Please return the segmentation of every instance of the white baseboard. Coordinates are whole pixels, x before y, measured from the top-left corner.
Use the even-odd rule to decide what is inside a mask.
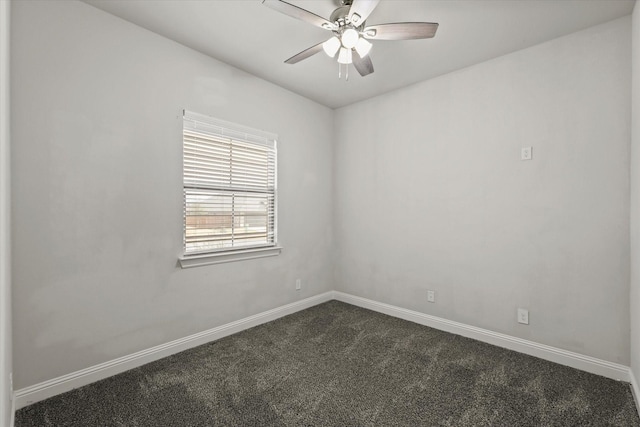
[[[507,335],[418,312],[363,298],[340,292],[335,290],[333,293],[334,299],[374,311],[473,339],[533,356],[553,362],[588,372],[617,380],[631,382],[631,372],[629,367],[573,352]]]
[[[637,405],[640,394],[640,390],[629,367],[503,334],[445,319],[336,291],[331,291],[280,307],[164,344],[34,385],[16,391],[13,401],[16,410],[31,404],[140,366],[180,352],[230,335],[334,299],[350,304],[434,328],[498,346],[613,379],[631,382],[632,389]]]
[[[301,300],[236,321],[141,351],[43,382],[16,391],[13,401],[17,410],[31,404],[97,381],[183,351],[227,336],[331,300],[333,296],[332,291]]]
[[[634,399],[635,405],[636,405],[636,409],[640,414],[640,389],[638,388],[638,384],[635,377],[634,373],[632,369],[629,369],[630,374],[630,378],[631,388]]]

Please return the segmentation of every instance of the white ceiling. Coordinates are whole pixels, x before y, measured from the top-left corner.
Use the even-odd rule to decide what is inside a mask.
[[[441,25],[434,39],[401,41],[375,41],[371,54],[375,69],[374,73],[363,78],[351,67],[349,81],[339,80],[337,63],[322,52],[295,65],[284,64],[284,60],[303,50],[328,38],[331,33],[280,13],[263,5],[261,0],[152,0],[142,1],[120,0],[84,0],[89,4],[327,106],[336,108],[521,49],[632,13],[635,0],[382,0],[367,21],[368,25],[390,22],[416,21],[437,22]],[[327,18],[337,6],[336,0],[287,0],[291,3]]]

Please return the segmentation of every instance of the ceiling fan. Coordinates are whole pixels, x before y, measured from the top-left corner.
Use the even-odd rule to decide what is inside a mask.
[[[362,77],[373,73],[374,69],[369,53],[373,45],[367,40],[397,40],[424,39],[434,37],[438,27],[438,23],[418,22],[389,23],[366,26],[366,20],[381,0],[340,0],[341,6],[335,9],[328,20],[311,12],[282,0],[262,0],[264,4],[280,12],[332,32],[333,36],[327,40],[308,48],[286,60],[285,63],[294,64],[324,50],[327,55],[333,58],[338,55],[337,61],[339,65],[339,77],[341,72],[341,66],[345,64],[348,78],[348,65],[352,63]]]

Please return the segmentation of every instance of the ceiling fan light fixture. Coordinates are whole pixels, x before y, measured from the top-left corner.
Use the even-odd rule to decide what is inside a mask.
[[[355,47],[355,49],[360,57],[363,58],[368,55],[372,47],[372,44],[365,39],[364,38],[360,38],[357,43]]]
[[[351,49],[348,49],[344,47],[343,46],[340,50],[338,58],[338,63],[343,64],[351,64],[352,62],[352,53]]]
[[[348,49],[351,49],[355,47],[357,43],[360,38],[358,31],[352,28],[348,28],[342,33],[341,38],[342,46]]]
[[[334,36],[329,39],[325,42],[324,42],[322,46],[324,51],[328,56],[333,58],[341,47],[341,43],[339,39],[338,38]]]
[[[337,59],[340,79],[343,64],[348,81],[349,64],[353,64],[355,68],[362,77],[367,76],[375,71],[369,54],[372,47],[370,40],[410,40],[434,38],[439,23],[427,22],[407,22],[385,23],[369,26],[364,25],[371,14],[381,0],[339,0],[342,5],[334,9],[328,20],[305,9],[290,3],[289,0],[261,0],[264,4],[282,13],[333,33],[330,39],[316,44],[302,51],[283,62],[290,64],[295,64],[316,54],[323,50],[330,58]]]

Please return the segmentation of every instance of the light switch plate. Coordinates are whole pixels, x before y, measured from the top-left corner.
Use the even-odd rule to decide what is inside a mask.
[[[531,160],[532,158],[532,147],[522,147],[521,152],[521,160]]]
[[[427,290],[427,301],[433,303],[435,302],[435,291],[431,290]]]
[[[517,317],[518,323],[529,325],[529,313],[527,309],[519,308],[518,307],[517,313]]]

